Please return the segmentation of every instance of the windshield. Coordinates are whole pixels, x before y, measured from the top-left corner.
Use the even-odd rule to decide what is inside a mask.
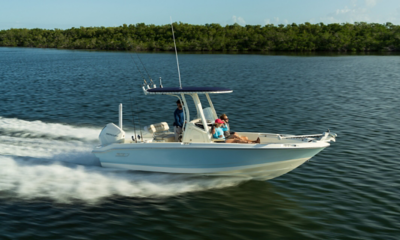
[[[203,111],[205,118],[207,121],[207,123],[211,123],[214,122],[213,112],[211,108],[212,107],[206,107],[208,108],[204,108]]]

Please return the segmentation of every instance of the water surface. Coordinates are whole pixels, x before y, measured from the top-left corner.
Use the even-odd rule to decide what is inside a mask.
[[[133,62],[140,63],[134,53],[12,48],[0,48],[0,239],[167,239],[397,239],[400,234],[399,130],[400,108],[400,58],[396,56],[356,56],[352,55],[326,56],[315,55],[298,56],[243,54],[179,54],[183,86],[219,86],[232,88],[234,93],[212,96],[218,113],[228,113],[233,130],[306,134],[321,133],[329,128],[338,134],[337,142],[294,171],[273,180],[262,182],[231,178],[192,177],[166,174],[137,172],[102,168],[89,151],[98,143],[97,137],[102,127],[109,122],[118,123],[118,103],[124,103],[124,124],[128,130],[133,129],[132,112],[135,116],[136,125],[143,125],[165,121],[172,125],[176,99],[166,96],[144,96],[140,88],[143,78]],[[148,72],[155,81],[162,77],[164,86],[179,86],[174,53],[140,53],[140,57]],[[142,67],[142,75],[148,75]]]

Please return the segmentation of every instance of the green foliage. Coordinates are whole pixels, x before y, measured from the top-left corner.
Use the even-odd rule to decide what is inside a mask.
[[[274,25],[270,24],[264,26],[256,25],[241,26],[237,24],[222,26],[218,24],[193,25],[182,23],[174,23],[175,36],[177,40],[177,48],[181,51],[345,51],[359,52],[364,51],[400,51],[400,27],[391,23],[382,24],[359,22],[352,24],[347,23],[341,24],[311,24],[307,22],[303,24]],[[135,25],[124,25],[117,27],[82,27],[63,30],[57,29],[52,30],[40,29],[12,29],[0,31],[0,46],[75,49],[124,50],[145,51],[149,50],[164,51],[173,51],[174,49],[170,25],[146,25],[142,22]]]

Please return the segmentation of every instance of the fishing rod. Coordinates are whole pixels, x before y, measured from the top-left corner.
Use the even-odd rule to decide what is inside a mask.
[[[130,98],[131,102],[130,100],[130,105],[132,117],[134,129],[134,135],[135,137],[131,140],[133,140],[137,143],[136,127],[135,118],[134,109],[133,111],[134,99],[133,95],[134,87],[131,92]],[[144,81],[145,82],[146,82],[142,73],[138,67],[136,63],[131,55],[129,55],[137,68],[137,69],[140,73]]]
[[[171,25],[172,31],[174,43],[175,50],[176,56],[177,65],[179,78],[180,89],[182,89],[181,78],[179,66],[179,64],[177,50],[175,38],[174,33],[172,21],[172,17],[170,15]]]
[[[143,139],[142,128],[140,122],[140,113],[138,113],[138,125],[139,123],[140,134],[141,138],[140,138],[143,143]],[[135,104],[137,106],[134,102],[132,103]]]
[[[135,98],[133,96],[133,89],[131,93],[132,93],[131,98],[131,109],[134,126],[135,140],[136,144],[137,142],[136,130],[134,116],[133,105],[135,105],[137,109],[137,105],[135,103]],[[129,55],[134,63],[137,69],[141,75],[143,79],[145,84],[148,86],[148,83],[147,83],[143,74],[140,70],[140,69],[136,63],[136,62],[132,56],[130,55]],[[140,131],[140,135],[138,135],[141,141],[143,141],[143,136],[140,121],[140,114],[138,114],[138,124]]]
[[[130,55],[129,55],[134,63],[137,69],[141,75],[142,79],[143,77],[144,84],[148,86],[148,84],[145,78],[143,73],[142,73],[140,69],[136,63],[136,62],[132,56]]]
[[[137,114],[138,120],[138,124],[140,131],[140,135],[136,135],[136,128],[134,123],[135,140],[137,144],[137,137],[139,137],[140,141],[144,142],[143,141],[143,139],[142,128],[140,122],[140,113]],[[139,112],[136,104],[135,99],[133,96],[133,92],[132,90],[131,101],[131,108],[133,120],[134,122],[134,116],[133,105],[136,106],[137,113],[138,112]]]
[[[135,53],[142,65],[142,67],[143,67],[147,74],[149,79],[150,79],[150,84],[154,86],[155,85],[146,68],[141,59],[139,55],[135,52]]]
[[[136,127],[134,115],[133,104],[133,96],[132,98],[133,92],[132,90],[130,97],[131,98],[130,105],[133,122],[134,130],[134,136],[136,137],[131,137],[134,139],[131,139],[137,143],[136,131]]]

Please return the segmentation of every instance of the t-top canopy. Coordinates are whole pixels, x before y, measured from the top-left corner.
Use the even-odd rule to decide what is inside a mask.
[[[146,94],[167,94],[165,95],[172,94],[190,94],[195,93],[199,94],[220,93],[231,93],[233,90],[225,88],[217,87],[181,87],[183,88],[175,87],[170,87],[166,88],[158,88],[146,89]]]

